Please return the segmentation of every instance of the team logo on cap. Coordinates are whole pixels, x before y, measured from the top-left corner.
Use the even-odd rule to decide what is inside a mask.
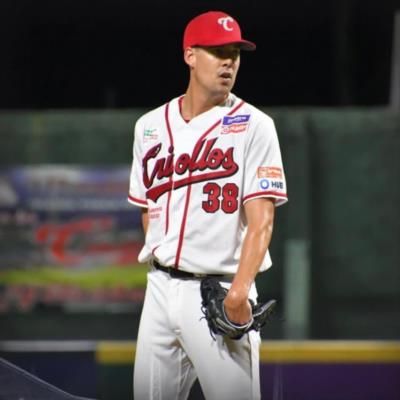
[[[229,23],[232,23],[234,21],[232,17],[228,16],[226,17],[222,17],[218,19],[218,23],[227,31],[232,31],[233,29],[233,27],[229,26]]]

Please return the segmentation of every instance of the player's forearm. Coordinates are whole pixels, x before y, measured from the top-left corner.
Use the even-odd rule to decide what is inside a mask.
[[[242,287],[248,293],[253,283],[262,263],[271,240],[273,227],[273,221],[272,218],[254,229],[248,230],[243,244],[239,266],[232,285],[234,289]]]
[[[248,293],[256,277],[271,241],[273,228],[273,212],[268,212],[261,220],[258,224],[254,224],[253,226],[249,226],[243,243],[239,266],[232,285],[232,289],[238,291]]]
[[[250,306],[248,302],[248,294],[262,263],[271,240],[273,228],[274,213],[275,207],[273,200],[267,199],[256,199],[248,203],[252,203],[245,206],[246,217],[248,222],[248,229],[244,240],[238,269],[224,303],[228,317],[233,321],[239,323],[246,323],[251,315]]]

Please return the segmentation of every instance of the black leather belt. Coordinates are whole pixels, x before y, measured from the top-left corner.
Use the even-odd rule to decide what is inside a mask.
[[[152,265],[157,269],[167,273],[173,278],[186,279],[201,279],[212,276],[215,277],[221,277],[225,275],[220,274],[209,274],[193,273],[185,271],[172,267],[163,266],[155,260],[152,260]]]

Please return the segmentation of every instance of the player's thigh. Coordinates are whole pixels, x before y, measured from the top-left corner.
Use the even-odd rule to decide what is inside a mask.
[[[199,352],[194,358],[194,363],[200,384],[207,400],[255,400],[260,398],[259,361],[259,346],[260,340],[257,334],[253,332],[238,341],[235,341],[218,336],[215,343],[207,353],[203,352],[202,356]]]
[[[164,349],[160,351],[151,352],[146,358],[139,357],[136,361],[134,367],[134,400],[187,400],[191,389],[196,378],[195,371],[191,362],[183,350],[178,346],[173,346],[169,349]]]
[[[137,342],[137,352],[143,349],[150,350],[155,342],[160,338],[166,338],[166,340],[172,340],[169,338],[170,334],[168,327],[168,302],[168,280],[158,271],[150,271],[147,276],[147,284],[144,301],[141,314]]]
[[[181,336],[182,345],[185,349],[194,366],[202,388],[207,400],[223,400],[227,399],[234,400],[252,400],[260,398],[259,369],[259,357],[260,337],[258,333],[253,331],[238,340],[231,340],[216,334],[215,340],[211,337],[207,322],[203,317],[201,309],[201,300],[199,288],[199,284],[193,281],[186,286],[188,293],[184,296],[186,300],[185,306],[182,305],[183,320],[188,322],[183,325]]]
[[[134,400],[165,400],[169,399],[186,400],[196,377],[192,364],[180,345],[175,333],[170,327],[168,315],[169,302],[171,293],[170,280],[162,271],[153,271],[148,274],[148,282],[141,317],[137,341],[134,368]]]

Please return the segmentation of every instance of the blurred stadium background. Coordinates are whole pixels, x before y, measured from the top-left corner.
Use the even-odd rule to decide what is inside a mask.
[[[236,1],[170,2],[155,0],[148,4],[121,0],[39,2],[2,0],[0,7],[0,73],[0,357],[68,393],[104,400],[132,399],[131,382],[136,335],[146,280],[146,266],[136,264],[142,240],[139,211],[126,203],[134,122],[142,113],[185,91],[187,73],[181,57],[182,28],[193,15],[209,9],[223,9],[238,18],[247,37],[258,44],[258,52],[244,55],[235,93],[266,111],[276,122],[286,169],[290,202],[278,212],[271,251],[275,266],[257,279],[261,298],[277,297],[279,319],[262,331],[262,386],[265,399],[395,400],[400,398],[400,157],[400,18],[395,1],[349,0],[278,2]],[[7,395],[12,381],[0,367],[0,399]],[[199,388],[195,386],[191,399],[202,399]]]

